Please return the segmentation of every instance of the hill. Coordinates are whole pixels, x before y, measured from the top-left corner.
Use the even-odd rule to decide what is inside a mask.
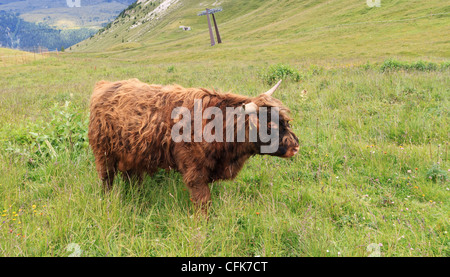
[[[37,24],[35,23],[25,21],[13,13],[9,13],[4,11],[0,11],[0,46],[11,48],[31,50],[40,47],[47,48],[52,50],[70,47],[72,45],[90,36],[96,32],[95,30],[86,28],[71,29],[65,30],[59,30],[42,23]]]
[[[66,0],[52,1],[45,0],[41,1],[9,1],[4,0],[0,2],[0,46],[14,48],[31,50],[37,47],[42,47],[54,50],[69,47],[87,38],[96,33],[98,29],[115,19],[116,16],[130,4],[134,0],[86,0],[80,1],[80,7],[70,7]]]
[[[432,0],[423,5],[422,1],[414,0],[382,1],[381,7],[369,7],[364,0],[322,0],[318,1],[302,0],[272,0],[268,1],[252,0],[247,1],[213,0],[142,0],[122,13],[117,19],[102,30],[92,38],[78,44],[73,50],[95,52],[118,49],[142,48],[124,53],[117,52],[113,55],[130,57],[144,55],[160,61],[173,61],[191,59],[208,59],[211,55],[222,58],[231,57],[245,59],[250,56],[263,60],[298,60],[306,57],[342,59],[355,58],[361,59],[384,58],[394,56],[416,59],[420,57],[438,59],[450,56],[447,37],[442,33],[449,33],[449,22],[450,8],[444,1]],[[216,15],[224,44],[209,47],[209,37],[206,16],[197,16],[198,11],[221,6],[224,10]],[[180,25],[190,26],[192,31],[181,31]]]
[[[110,22],[123,10],[136,0],[79,0],[80,6],[70,7],[67,0],[50,1],[52,0],[30,1],[18,1],[4,0],[0,2],[0,10],[20,14],[20,17],[26,21],[36,23],[45,23],[53,27],[63,29],[79,27],[89,27],[98,29]]]

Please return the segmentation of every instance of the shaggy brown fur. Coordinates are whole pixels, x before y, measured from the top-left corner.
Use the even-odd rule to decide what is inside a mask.
[[[260,107],[280,107],[280,148],[285,149],[275,155],[288,157],[296,153],[291,149],[298,148],[298,140],[289,128],[287,110],[280,101],[266,95],[262,95],[253,98],[229,93],[224,94],[201,88],[184,88],[178,85],[166,86],[145,84],[136,79],[122,81],[114,82],[101,81],[96,84],[90,103],[89,142],[94,153],[97,170],[105,189],[111,188],[115,176],[118,171],[129,177],[136,177],[141,180],[144,173],[151,175],[159,168],[178,170],[182,175],[185,183],[189,189],[193,201],[202,207],[206,207],[211,198],[208,184],[218,179],[231,179],[235,177],[249,157],[259,153],[260,142],[194,142],[192,130],[192,142],[174,142],[171,137],[171,130],[175,123],[171,116],[172,110],[177,107],[185,107],[193,111],[194,99],[203,99],[203,109],[215,106],[223,111],[225,124],[225,107],[237,107],[253,102]],[[203,127],[208,122],[203,119]]]

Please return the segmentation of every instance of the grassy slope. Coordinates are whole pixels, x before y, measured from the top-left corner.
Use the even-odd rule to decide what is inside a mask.
[[[122,40],[141,43],[143,47],[134,51],[111,54],[120,57],[134,57],[139,56],[158,61],[170,61],[201,60],[211,57],[222,59],[231,56],[236,59],[300,61],[306,58],[320,60],[324,58],[336,60],[347,60],[352,57],[357,60],[370,60],[393,56],[398,56],[413,59],[421,57],[436,59],[450,56],[446,36],[440,35],[449,32],[448,19],[450,9],[441,1],[428,1],[426,6],[420,1],[384,1],[381,8],[368,8],[364,2],[355,0],[339,1],[266,1],[251,0],[243,2],[229,1],[221,1],[222,11],[217,16],[224,44],[211,48],[207,31],[206,18],[196,16],[197,12],[205,8],[205,3],[212,3],[216,1],[187,0],[180,3],[162,20],[147,23],[130,30],[132,22],[138,22],[147,11],[142,8],[130,12],[131,18],[121,18],[106,32],[82,43],[72,49],[83,51],[103,51],[114,45],[121,44]],[[178,29],[179,25],[191,26],[193,31],[185,32]],[[441,14],[435,16],[429,14]]]
[[[13,49],[4,48],[0,48],[0,67],[26,63],[32,61],[43,58],[42,55]]]
[[[448,151],[450,83],[448,70],[381,72],[379,64],[384,58],[393,55],[413,60],[427,57],[438,61],[448,59],[448,44],[442,36],[427,35],[445,31],[448,18],[435,18],[404,24],[387,24],[386,29],[357,26],[321,28],[347,22],[365,21],[372,12],[377,20],[415,16],[440,9],[438,1],[430,1],[428,5],[412,6],[400,16],[401,7],[395,6],[388,10],[368,10],[350,4],[357,1],[334,1],[305,7],[303,21],[287,20],[307,35],[294,36],[277,21],[292,18],[295,12],[274,18],[261,14],[254,23],[247,14],[250,8],[263,11],[277,3],[295,8],[300,13],[297,1],[248,1],[248,6],[234,9],[224,1],[221,28],[225,43],[217,47],[209,48],[204,18],[194,17],[176,21],[175,14],[170,15],[158,31],[150,32],[129,49],[105,52],[100,49],[114,47],[114,35],[84,49],[90,53],[70,53],[24,64],[0,67],[0,256],[66,256],[72,253],[65,248],[72,243],[78,244],[84,256],[365,256],[375,253],[366,247],[379,244],[382,256],[449,256],[449,160]],[[235,180],[212,184],[213,203],[210,222],[193,219],[189,196],[178,174],[161,172],[145,180],[145,186],[139,190],[117,178],[114,191],[106,196],[101,191],[92,154],[85,141],[90,93],[95,82],[101,79],[117,80],[136,77],[146,82],[215,88],[254,96],[268,88],[261,73],[280,59],[301,71],[301,82],[286,80],[276,94],[292,111],[294,132],[300,137],[301,152],[290,160],[260,156],[251,158]],[[169,25],[192,25],[192,33],[170,31]],[[357,38],[361,46],[353,47],[345,38]],[[194,15],[199,9],[194,5],[185,12]],[[278,39],[272,40],[276,25],[279,30]],[[402,47],[399,37],[411,43]],[[368,60],[372,63],[363,67],[357,65]],[[306,98],[299,92],[304,89],[309,92]],[[371,46],[371,42],[384,43],[378,47]],[[364,38],[360,29],[369,31]],[[338,14],[352,15],[339,19]],[[394,1],[403,5],[408,1]],[[390,1],[381,1],[389,7]]]

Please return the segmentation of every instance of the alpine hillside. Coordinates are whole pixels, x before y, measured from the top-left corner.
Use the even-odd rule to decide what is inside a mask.
[[[113,51],[129,49],[125,52],[115,52],[110,54],[119,57],[143,56],[156,60],[177,61],[207,59],[213,57],[226,59],[231,57],[245,60],[249,57],[259,60],[300,60],[306,57],[321,60],[325,58],[340,59],[377,60],[395,56],[410,59],[421,58],[439,60],[450,56],[447,35],[450,30],[449,20],[450,8],[444,1],[436,0],[427,1],[427,6],[418,0],[383,0],[380,7],[369,7],[364,0],[271,0],[267,1],[255,0],[242,1],[220,0],[139,0],[124,11],[113,21],[91,38],[76,45],[72,50],[87,52]],[[196,15],[201,11],[220,7],[224,10],[215,15],[223,42],[211,48],[206,17]],[[180,26],[191,26],[191,31],[183,31]]]

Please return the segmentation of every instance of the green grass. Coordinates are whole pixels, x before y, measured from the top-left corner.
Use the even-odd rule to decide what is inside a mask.
[[[301,152],[291,160],[262,156],[252,158],[234,181],[220,182],[212,184],[213,203],[210,222],[192,217],[193,208],[179,174],[159,172],[155,177],[145,179],[144,188],[131,187],[118,178],[112,193],[104,195],[95,168],[93,156],[86,144],[88,101],[94,82],[104,78],[112,80],[136,77],[147,82],[205,86],[255,96],[268,87],[260,73],[266,66],[260,64],[208,66],[196,63],[151,65],[137,61],[132,64],[98,58],[82,58],[66,55],[62,58],[50,58],[26,65],[0,70],[5,77],[1,82],[1,120],[0,207],[2,214],[0,256],[66,256],[72,253],[65,248],[71,243],[77,243],[85,256],[338,256],[368,256],[367,245],[381,243],[382,256],[446,256],[450,255],[448,229],[449,204],[448,115],[449,87],[448,71],[421,71],[381,72],[381,66],[312,70],[309,66],[293,65],[305,77],[300,84],[291,80],[284,83],[276,96],[292,109],[294,131],[298,134],[301,142]],[[309,92],[301,97],[299,87]],[[44,140],[51,142],[54,154]]]
[[[394,23],[381,26],[341,25],[369,20],[392,20],[410,16],[416,17],[445,8],[436,0],[424,5],[414,5],[414,1],[383,1],[384,10],[370,10],[352,1],[301,1],[280,1],[280,6],[295,8],[283,17],[275,1],[253,1],[243,11],[224,0],[222,15],[224,44],[209,47],[206,31],[172,33],[164,26],[177,25],[176,14],[169,16],[160,29],[143,36],[132,49],[117,48],[113,51],[102,51],[121,42],[111,43],[115,33],[96,44],[87,40],[86,52],[66,53],[31,62],[0,67],[0,233],[0,256],[68,256],[75,253],[70,244],[77,244],[83,256],[286,256],[318,257],[333,256],[370,256],[378,245],[381,256],[450,256],[449,218],[450,212],[449,110],[450,90],[448,43],[440,36],[433,36],[448,25],[448,17],[434,17],[411,24]],[[143,82],[210,88],[253,96],[267,90],[272,79],[289,75],[274,95],[292,110],[292,126],[300,141],[300,152],[292,159],[261,156],[251,158],[235,180],[211,184],[213,201],[209,221],[195,217],[189,195],[178,173],[160,171],[138,188],[117,177],[112,193],[104,194],[95,170],[94,158],[86,139],[89,99],[94,83],[102,79],[115,80],[138,78]],[[265,12],[256,20],[250,16],[253,8],[262,13],[270,7],[274,8],[274,18]],[[203,26],[205,18],[195,17],[180,25]],[[197,1],[185,1],[188,13],[200,10]],[[313,15],[329,15],[314,22]],[[279,40],[272,37],[279,26]],[[301,16],[294,17],[299,10],[305,10]],[[301,30],[306,35],[300,35],[293,30]],[[407,45],[398,44],[404,38]]]
[[[36,54],[29,52],[12,49],[4,48],[0,48],[0,67],[22,64],[41,59],[45,57],[46,53],[44,55],[40,54]]]
[[[249,61],[266,61],[272,63],[287,63],[293,60],[304,60],[307,56],[309,62],[319,64],[325,61],[331,63],[348,62],[351,56],[356,60],[377,60],[398,57],[408,60],[424,59],[440,62],[444,56],[449,56],[448,41],[442,34],[448,33],[448,20],[450,11],[446,3],[439,0],[428,1],[425,6],[421,0],[385,0],[380,8],[369,8],[363,0],[324,0],[320,1],[302,0],[277,0],[263,1],[259,0],[239,1],[224,0],[220,1],[223,11],[216,15],[223,43],[214,47],[210,46],[207,22],[205,16],[197,16],[198,12],[213,4],[216,0],[182,0],[159,20],[152,20],[131,29],[132,23],[144,21],[145,15],[151,12],[156,6],[149,5],[135,8],[122,17],[118,17],[107,30],[72,47],[72,51],[85,51],[102,52],[114,45],[124,42],[138,42],[142,44],[141,48],[123,52],[108,52],[109,56],[117,58],[143,58],[158,62],[182,62],[186,60],[206,61],[212,57],[223,60],[232,56],[234,60]],[[179,29],[179,25],[192,26],[192,31],[185,32]]]

